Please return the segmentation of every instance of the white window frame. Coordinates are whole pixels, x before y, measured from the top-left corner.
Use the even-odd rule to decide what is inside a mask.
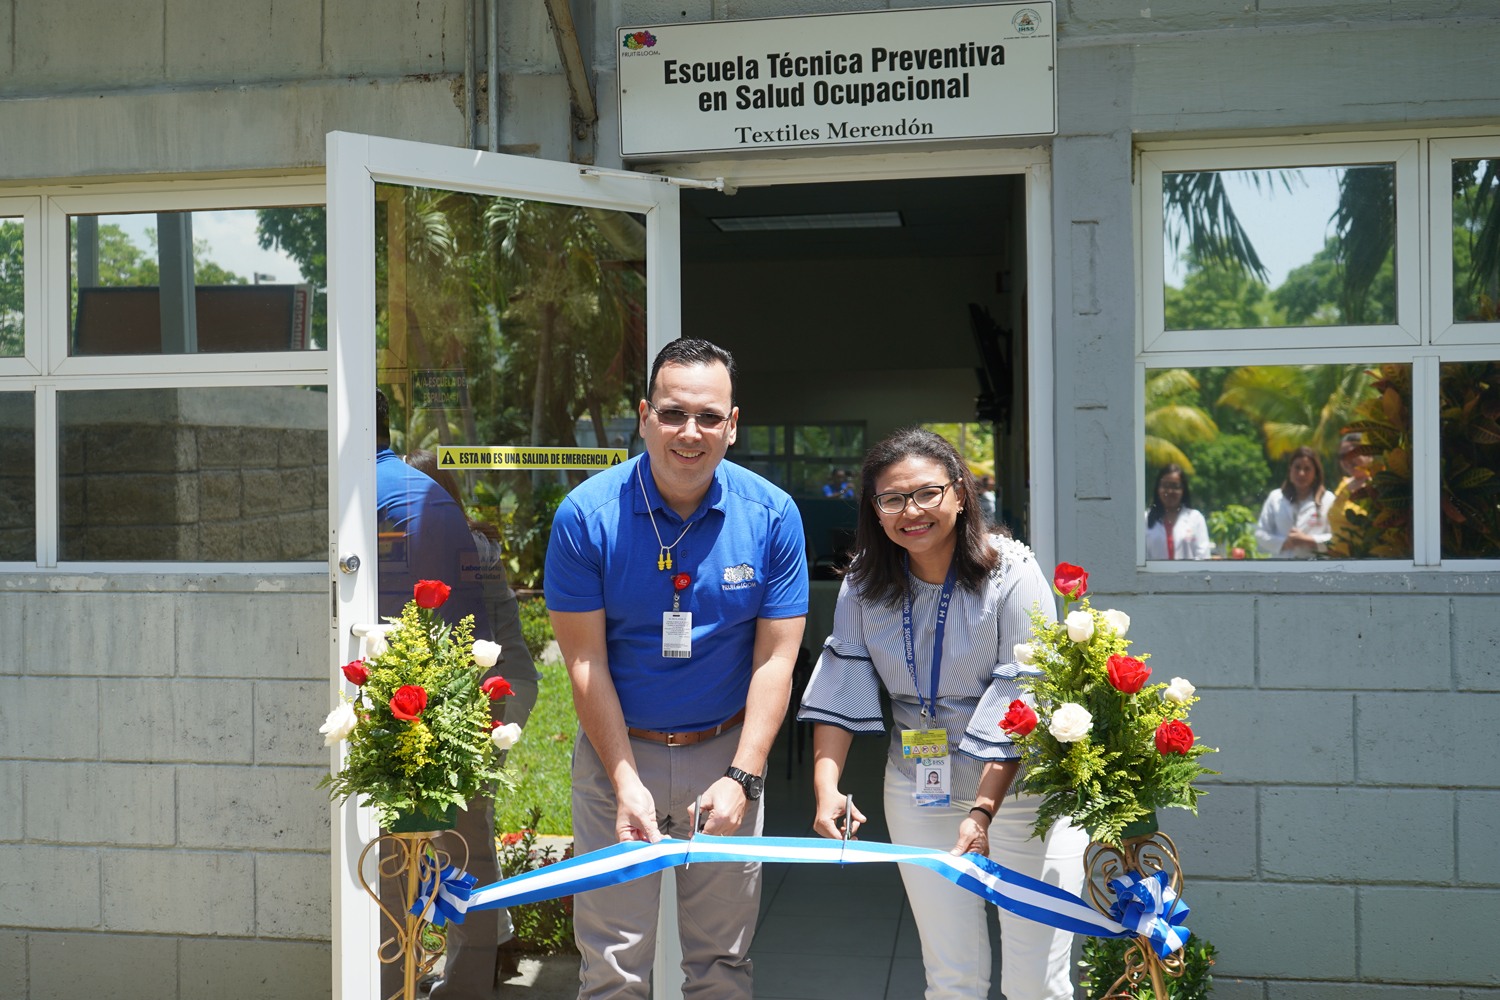
[[[1429,193],[1430,205],[1431,285],[1432,289],[1430,323],[1432,343],[1445,345],[1500,344],[1500,323],[1455,323],[1452,306],[1453,266],[1452,254],[1451,167],[1454,160],[1481,159],[1500,159],[1500,136],[1433,139],[1430,143]]]
[[[23,310],[24,340],[23,355],[15,357],[0,358],[0,376],[17,375],[36,375],[42,371],[41,359],[44,322],[41,288],[41,267],[37,265],[44,260],[42,213],[42,198],[35,196],[25,197],[0,197],[0,219],[21,219],[23,224]]]
[[[1145,381],[1148,370],[1252,365],[1405,363],[1413,366],[1412,431],[1414,456],[1413,558],[1409,560],[1146,560],[1144,515],[1136,515],[1136,569],[1150,574],[1217,573],[1279,574],[1448,572],[1477,573],[1500,571],[1500,559],[1441,559],[1440,374],[1442,363],[1500,360],[1500,324],[1459,324],[1465,336],[1451,333],[1451,160],[1500,156],[1500,139],[1473,128],[1350,135],[1149,144],[1137,150],[1135,209],[1140,246],[1134,414],[1135,498],[1144,497],[1148,488],[1144,456]],[[1397,162],[1397,322],[1396,326],[1257,328],[1255,346],[1245,346],[1244,331],[1163,331],[1164,269],[1161,173],[1168,171],[1259,169],[1383,162]],[[1438,326],[1439,298],[1445,300],[1447,328]],[[1294,336],[1263,339],[1278,330]]]

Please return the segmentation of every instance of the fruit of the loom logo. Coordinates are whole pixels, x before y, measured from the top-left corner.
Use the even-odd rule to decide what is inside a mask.
[[[634,50],[652,47],[656,44],[657,38],[647,30],[641,30],[625,36],[623,44],[625,48]]]

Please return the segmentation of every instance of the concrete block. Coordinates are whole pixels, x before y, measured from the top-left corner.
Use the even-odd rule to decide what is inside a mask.
[[[164,762],[249,763],[252,751],[251,685],[246,682],[169,679],[102,681],[101,699],[110,723],[101,736],[100,756],[107,760]]]
[[[94,759],[98,757],[99,739],[98,682],[91,678],[0,677],[0,757],[36,759]]]
[[[1500,821],[1500,792],[1458,792],[1458,875],[1460,883],[1472,885],[1500,885]]]
[[[241,517],[241,503],[242,487],[238,470],[204,472],[199,474],[199,503],[200,517],[205,521],[229,521]]]
[[[289,560],[326,561],[329,536],[326,504],[323,509],[313,510],[277,516],[273,536],[278,542],[278,560]]]
[[[1213,995],[1216,1000],[1265,1000],[1265,984],[1260,981],[1247,979],[1231,978],[1215,975],[1213,979]]]
[[[317,943],[184,939],[179,954],[179,1000],[224,1000],[227,996],[239,1000],[330,1000],[332,980],[331,946]]]
[[[26,935],[15,933],[0,933],[0,996],[20,998],[27,998],[27,975],[26,962],[27,940]]]
[[[1246,783],[1346,784],[1354,779],[1353,724],[1353,695],[1330,692],[1290,692],[1228,690],[1211,692],[1192,708],[1191,725],[1200,742],[1219,749],[1222,754],[1204,756],[1203,765],[1224,773],[1216,781]]]
[[[1360,783],[1374,784],[1500,787],[1500,766],[1494,755],[1494,735],[1500,728],[1500,694],[1449,693],[1445,694],[1361,694],[1355,697],[1358,720],[1358,767]]]
[[[278,465],[283,468],[328,466],[328,437],[326,431],[295,430],[285,430],[280,434],[278,454]]]
[[[387,75],[463,72],[464,5],[454,3],[414,5],[398,0],[329,0],[324,5],[324,57],[327,71],[336,74],[352,73]]]
[[[27,840],[54,843],[171,846],[176,842],[174,770],[171,766],[73,763],[30,763],[26,764]]]
[[[328,751],[318,730],[327,715],[328,686],[326,681],[307,683],[259,681],[255,686],[255,760],[257,764],[288,764],[310,766],[327,766]]]
[[[254,933],[253,856],[249,854],[170,851],[107,850],[103,852],[102,873],[103,923],[106,930],[166,934],[247,936]]]
[[[1266,877],[1335,882],[1450,882],[1454,868],[1452,792],[1437,790],[1387,790],[1352,788],[1286,788],[1260,789],[1260,828],[1262,865]]]
[[[260,854],[256,856],[256,923],[258,936],[265,937],[328,941],[331,933],[331,879],[329,854]]]
[[[315,787],[326,770],[318,768],[262,768],[188,767],[178,768],[179,820],[179,842],[186,847],[327,851],[329,842],[329,805],[326,791]]]
[[[0,851],[0,925],[54,929],[90,929],[100,926],[100,864],[98,852],[92,849],[21,844]]]
[[[1241,882],[1198,882],[1189,884],[1194,932],[1215,943],[1219,955],[1215,969],[1215,993],[1220,977],[1264,977],[1269,975],[1302,979],[1349,980],[1355,976],[1355,891],[1353,887]]]
[[[1200,688],[1249,688],[1254,686],[1254,597],[1242,595],[1182,595],[1162,596],[1099,596],[1090,602],[1099,609],[1116,608],[1129,614],[1133,620],[1128,635],[1133,656],[1150,652],[1151,682],[1168,682],[1174,676],[1184,676]]]
[[[275,513],[285,509],[286,501],[282,494],[282,473],[273,469],[246,469],[241,472],[241,479],[243,486],[243,510],[246,517],[251,517]]]
[[[1368,983],[1351,984],[1333,983],[1282,982],[1272,980],[1267,983],[1267,1000],[1460,1000],[1459,992],[1455,990],[1383,985]],[[1215,976],[1213,993],[1216,1000],[1220,996],[1219,979]]]
[[[1500,890],[1376,887],[1361,889],[1359,903],[1361,975],[1370,980],[1397,983],[1442,984],[1500,987],[1500,964],[1495,961],[1495,914],[1500,911]]]
[[[108,676],[171,676],[173,669],[174,596],[136,593],[31,593],[23,597],[25,621],[24,642],[28,674]]]
[[[1413,596],[1266,595],[1259,598],[1258,638],[1261,687],[1266,688],[1296,688],[1398,690],[1448,690],[1451,685],[1448,633],[1448,598]]]
[[[177,619],[177,671],[180,676],[265,678],[328,681],[328,630],[330,626],[327,587],[322,594],[286,593],[245,595],[235,594],[203,594],[180,597]]]
[[[1249,786],[1217,785],[1199,799],[1197,816],[1182,809],[1165,809],[1158,812],[1162,828],[1176,842],[1186,874],[1191,878],[1250,879],[1257,875],[1256,832],[1256,789]]]
[[[0,811],[0,842],[13,842],[22,840],[24,835],[24,816],[22,792],[22,764],[18,761],[0,761],[0,802],[6,805]]]
[[[1500,691],[1500,601],[1493,597],[1456,597],[1452,599],[1453,617],[1454,670],[1458,687],[1463,690]]]
[[[177,943],[173,939],[131,935],[91,934],[32,934],[30,946],[30,1000],[133,1000],[173,997],[176,990]]]
[[[23,634],[23,615],[24,597],[16,594],[6,594],[0,601],[0,637],[4,637],[4,641],[0,641],[0,675],[22,674],[25,661]]]
[[[251,0],[233,4],[204,4],[193,7],[193,17],[167,17],[165,28],[165,62],[167,78],[173,82],[219,80],[241,82],[317,75],[320,68],[320,20],[317,6],[279,3],[274,0]]]

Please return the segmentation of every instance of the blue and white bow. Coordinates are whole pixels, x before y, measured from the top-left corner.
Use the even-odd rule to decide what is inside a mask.
[[[1136,935],[1147,937],[1160,957],[1164,958],[1184,945],[1192,933],[1182,923],[1189,913],[1189,907],[1181,901],[1169,884],[1170,878],[1166,872],[1159,871],[1144,877],[1139,872],[1129,872],[1108,884],[1116,894],[1116,902],[1111,906],[1110,915]]]
[[[417,898],[410,911],[413,915],[422,915],[431,904],[433,910],[429,922],[440,928],[448,921],[463,923],[466,913],[471,907],[472,890],[478,880],[452,864],[443,868],[440,879],[436,877],[436,865],[424,864],[425,873],[421,881]]]

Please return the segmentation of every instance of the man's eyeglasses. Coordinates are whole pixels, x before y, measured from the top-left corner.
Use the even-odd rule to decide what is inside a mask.
[[[700,429],[709,430],[714,429],[727,420],[727,416],[711,412],[697,413],[691,413],[677,408],[661,409],[647,399],[647,403],[656,414],[659,420],[664,426],[677,427],[683,426],[692,418]]]
[[[950,482],[942,486],[928,486],[907,493],[897,492],[888,492],[877,494],[874,498],[874,503],[881,512],[894,515],[903,513],[909,501],[913,503],[920,509],[930,509],[940,505],[946,490],[954,484]]]

